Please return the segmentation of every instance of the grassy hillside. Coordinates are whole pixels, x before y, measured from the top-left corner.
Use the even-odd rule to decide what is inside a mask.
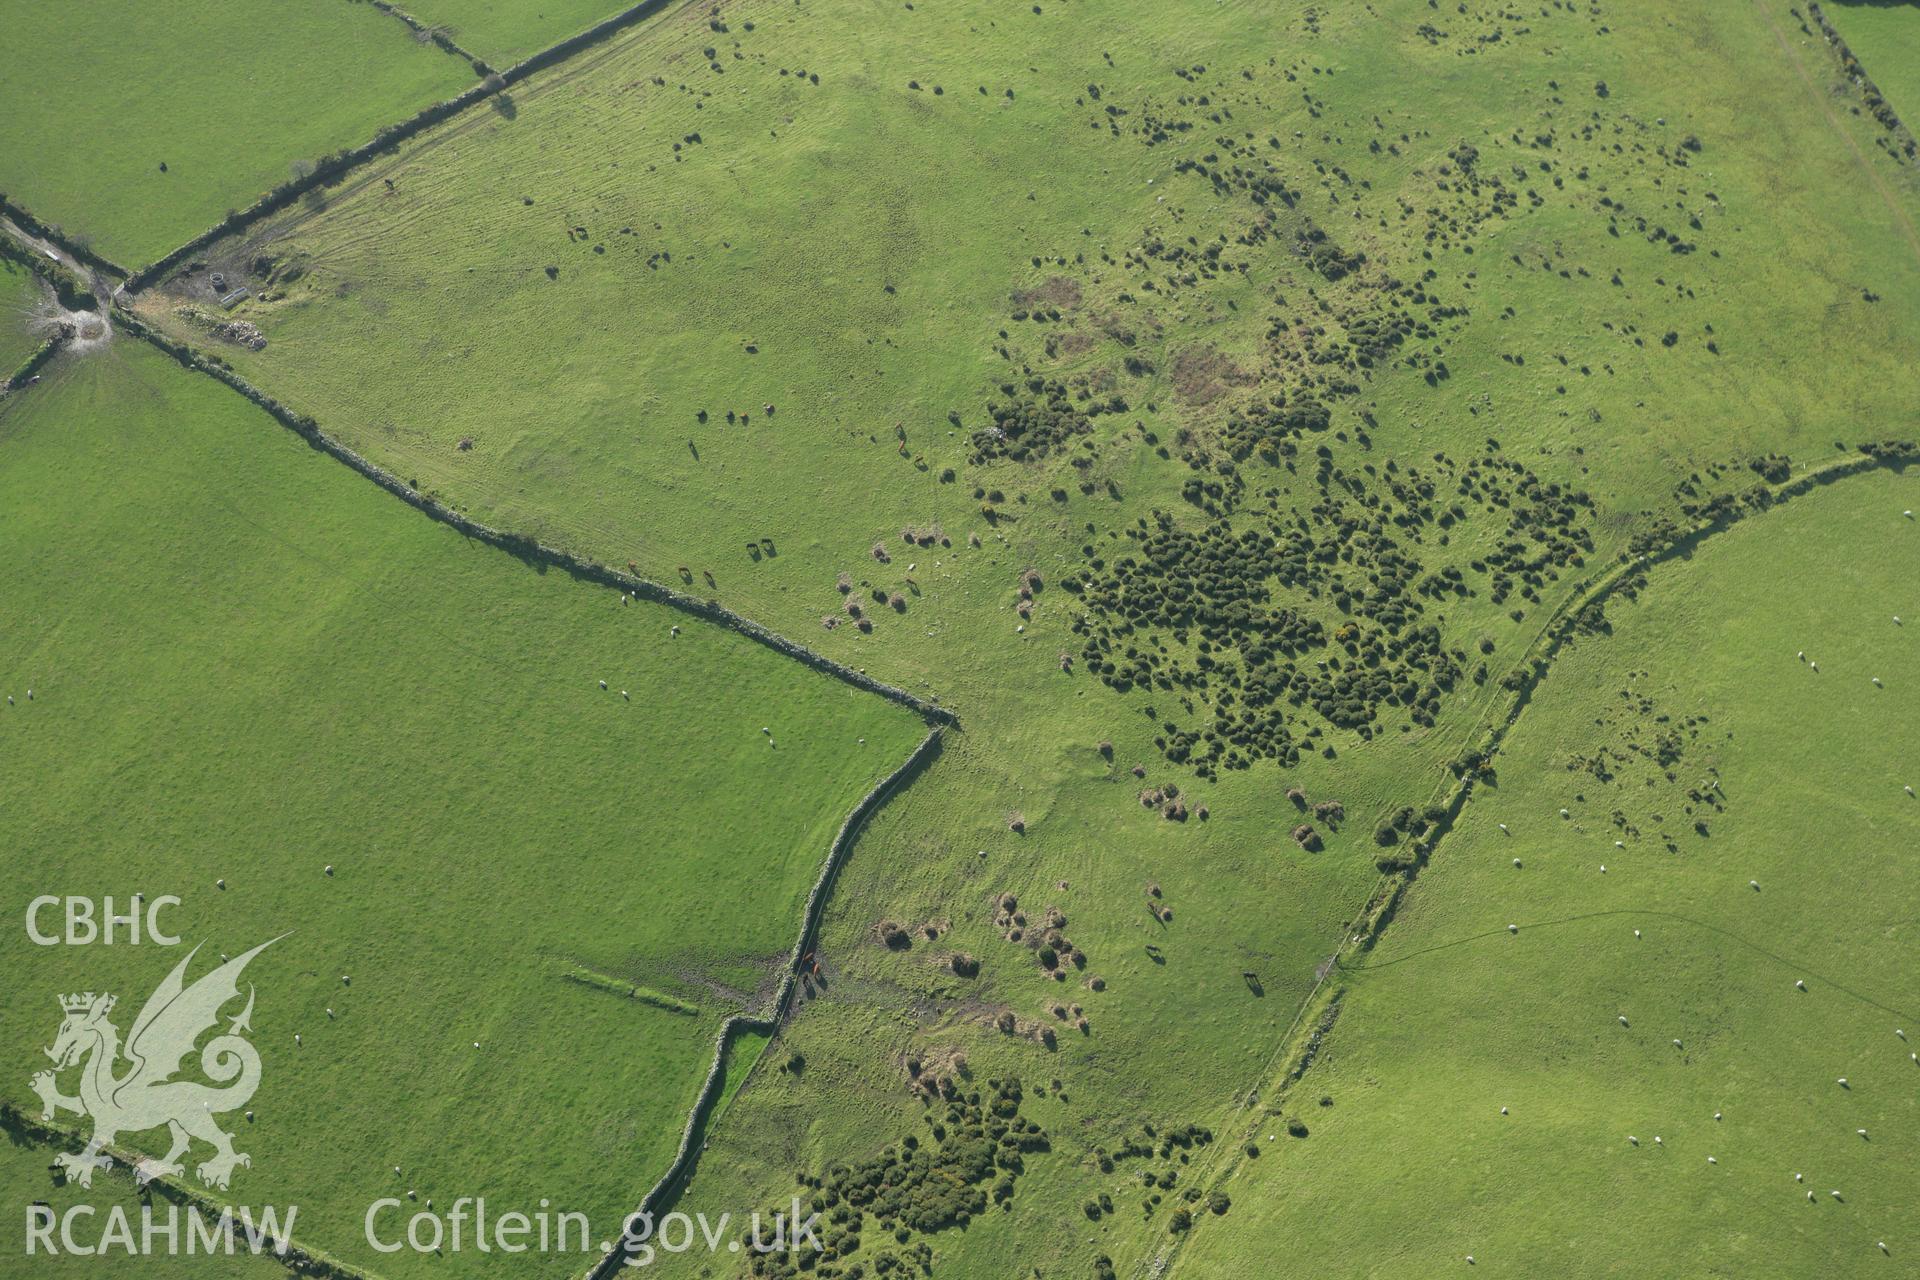
[[[124,338],[0,410],[0,519],[9,556],[9,624],[0,640],[0,749],[8,762],[0,893],[18,905],[41,893],[180,895],[173,929],[204,950],[194,969],[285,933],[248,971],[265,1076],[240,1144],[254,1159],[229,1190],[239,1200],[301,1205],[302,1234],[323,1249],[368,1263],[359,1218],[378,1195],[477,1196],[529,1208],[543,1196],[609,1230],[662,1170],[709,1062],[718,1017],[763,999],[832,835],[857,798],[903,759],[923,730],[912,715],[712,626],[531,568],[420,517],[296,439],[229,391]],[[182,953],[151,947],[38,948],[16,927],[0,943],[12,981],[0,1006],[0,1040],[24,1063],[52,1040],[64,991],[113,990],[127,1020]],[[465,1273],[485,1261],[470,1252],[443,1264],[409,1254],[381,1262],[381,1275]],[[39,1111],[22,1070],[0,1096]],[[624,994],[634,984],[672,997],[650,1003]],[[582,968],[612,981],[569,981]]]
[[[1535,641],[1577,589],[1635,546],[1859,441],[1912,434],[1906,372],[1920,355],[1920,244],[1911,233],[1913,177],[1870,146],[1872,121],[1829,107],[1839,64],[1780,4],[1686,10],[1630,2],[1515,15],[1498,5],[1216,6],[1197,13],[1109,0],[1000,9],[814,0],[678,10],[515,90],[513,113],[473,112],[208,261],[255,280],[265,349],[218,351],[337,435],[474,515],[692,584],[794,636],[956,707],[967,729],[863,838],[829,910],[812,998],[717,1125],[688,1206],[737,1211],[924,1130],[913,1063],[970,1091],[1018,1075],[1053,1150],[1029,1155],[994,1229],[908,1233],[949,1275],[1088,1274],[1098,1253],[1136,1260],[1167,1230],[1193,1149],[1115,1165],[1172,1177],[1149,1212],[1112,1194],[1103,1161],[1152,1126],[1222,1128],[1272,1075],[1303,999],[1389,870],[1418,855],[1426,818]],[[205,290],[197,273],[148,291],[142,313],[205,344],[177,314]]]
[[[1313,1066],[1260,1123],[1258,1158],[1233,1161],[1228,1216],[1201,1222],[1170,1274],[1221,1278],[1263,1274],[1273,1239],[1304,1275],[1432,1276],[1474,1257],[1476,1275],[1881,1275],[1909,1269],[1919,1220],[1909,1191],[1920,1168],[1912,975],[1920,957],[1912,916],[1920,806],[1909,794],[1920,684],[1912,621],[1920,596],[1913,566],[1920,483],[1885,473],[1847,481],[1746,522],[1651,575],[1637,601],[1610,604],[1611,634],[1583,639],[1556,667],[1497,762],[1499,786],[1478,792],[1377,949],[1340,970],[1347,996]],[[1289,1138],[1282,1116],[1304,1120],[1309,1136]]]
[[[11,0],[0,5],[0,28],[7,32],[0,79],[0,189],[42,219],[130,269],[146,264],[290,177],[293,165],[369,141],[377,129],[469,87],[474,77],[469,65],[417,40],[399,23],[369,6],[329,0],[284,0],[267,12],[246,0],[196,0],[190,12],[119,0],[66,8]]]

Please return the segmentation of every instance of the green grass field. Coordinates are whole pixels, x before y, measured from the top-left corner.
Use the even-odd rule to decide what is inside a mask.
[[[5,258],[0,258],[0,370],[11,371],[30,355],[42,342],[34,326],[36,310],[41,306],[45,292],[38,279],[23,267]]]
[[[9,71],[0,88],[0,190],[41,218],[130,270],[145,265],[291,176],[291,166],[369,141],[376,129],[468,88],[474,77],[469,65],[415,39],[397,21],[368,6],[331,0],[286,0],[266,12],[246,0],[202,0],[190,16],[124,0],[62,9],[11,0],[0,8]]]
[[[1496,1180],[1434,1174],[1449,1206],[1395,1149],[1446,1160],[1460,1091],[1485,1082],[1442,1021],[1487,979],[1391,994],[1437,965],[1326,975],[1357,923],[1423,854],[1438,804],[1584,588],[1644,549],[1868,442],[1914,437],[1911,370],[1920,364],[1920,176],[1895,160],[1826,41],[1786,2],[1544,5],[740,0],[669,8],[356,170],[127,303],[441,502],[503,528],[708,596],[847,664],[952,707],[939,758],[874,816],[837,881],[800,1008],[766,1045],[743,1041],[683,1208],[742,1213],[928,1133],[931,1077],[965,1096],[1018,1077],[1047,1149],[992,1168],[994,1207],[967,1227],[906,1231],[869,1222],[818,1269],[876,1275],[885,1256],[947,1276],[1153,1274],[1183,1210],[1202,1220],[1171,1264],[1198,1277],[1271,1267],[1276,1239],[1299,1244],[1303,1274],[1426,1274],[1480,1249],[1527,1270],[1619,1243],[1596,1213],[1564,1231],[1594,1167],[1568,1157],[1595,1069],[1654,1080],[1645,1105],[1691,1105],[1681,1082],[1619,1056],[1583,1063],[1555,1019],[1609,993],[1601,931],[1539,1007],[1473,1008],[1509,1040],[1495,1062],[1560,1117]],[[717,1016],[789,939],[807,872],[851,799],[899,760],[919,727],[842,688],[689,626],[642,694],[685,708],[607,731],[593,679],[647,649],[614,649],[606,592],[533,581],[345,477],[326,501],[274,499],[284,554],[335,559],[341,539],[386,564],[378,601],[286,588],[288,629],[332,599],[324,642],[235,636],[223,654],[326,670],[332,697],[309,696],[265,760],[292,769],[294,743],[324,727],[300,805],[265,830],[311,862],[314,830],[461,869],[446,911],[497,909],[498,929],[447,952],[450,988],[521,1027],[521,1055],[502,1067],[467,1055],[400,1089],[409,1141],[454,1144],[510,1185],[537,1169],[599,1202],[629,1200],[675,1142]],[[1789,545],[1805,610],[1852,608],[1905,580],[1892,533],[1864,523],[1907,480],[1850,480],[1744,523],[1615,608],[1616,635],[1582,639],[1555,672],[1374,958],[1525,916],[1513,938],[1441,952],[1463,964],[1495,946],[1546,941],[1560,845],[1498,861],[1499,889],[1459,879],[1482,824],[1515,796],[1546,804],[1583,722],[1619,686],[1674,702],[1681,662],[1723,640],[1729,673],[1792,622],[1704,627],[1715,556],[1762,580]],[[1690,877],[1724,849],[1752,857],[1768,891],[1724,909],[1791,912],[1802,871],[1756,834],[1780,822],[1805,847],[1840,816],[1736,805],[1696,851],[1689,819],[1648,871],[1673,906],[1703,888]],[[1332,985],[1351,988],[1326,1055],[1295,1094],[1366,1056],[1408,1076],[1390,1110],[1362,1076],[1245,1157],[1248,1108],[1261,1108]],[[534,1097],[566,1016],[592,1017],[589,1059],[631,1019],[677,1091],[631,1103],[630,1084],[579,1074],[571,1101]],[[1783,716],[1708,681],[1711,721],[1688,743],[1757,794],[1802,769],[1769,743]],[[504,61],[605,15],[568,3],[410,8]],[[181,517],[146,447],[85,456],[100,493],[140,480],[183,554],[259,538],[222,517]],[[1766,972],[1676,935],[1646,1027]],[[1709,1269],[1725,1200],[1634,1201],[1662,1213],[1679,1274]],[[178,597],[129,601],[128,574],[38,589],[181,636]],[[293,1146],[274,1167],[330,1205],[392,1182]],[[275,494],[329,463],[286,441],[213,495]],[[636,838],[694,861],[652,864],[596,933],[580,929]],[[208,317],[211,271],[254,295],[231,315],[259,327],[260,349],[220,339]],[[1854,927],[1859,904],[1840,894],[1790,925],[1812,941]],[[256,731],[181,786],[202,794],[264,754]],[[574,904],[532,916],[498,878],[544,876]],[[1860,940],[1849,962],[1895,986],[1901,939]],[[1560,1199],[1514,1223],[1499,1218],[1497,1191],[1540,1183]],[[1665,782],[1618,803],[1644,833],[1677,807]],[[42,430],[40,468],[16,482],[50,488],[77,433]],[[521,683],[490,694],[454,673],[497,653]],[[491,772],[445,775],[446,742],[491,744]],[[1738,1029],[1755,1061],[1793,1027],[1755,1014]],[[1601,727],[1645,745],[1665,731],[1637,706]],[[406,869],[386,872],[355,910],[395,912]],[[352,1110],[341,1149],[364,1150],[387,1111]],[[229,699],[191,722],[216,728],[276,704]],[[710,890],[784,859],[753,902]],[[426,579],[450,556],[489,583],[461,591]],[[669,1274],[736,1274],[733,1259],[661,1258]],[[1885,1195],[1899,1110],[1860,1196]],[[554,657],[599,653],[553,698]],[[116,547],[131,514],[80,504]],[[374,758],[354,731],[403,706]],[[231,825],[267,782],[206,808]],[[1189,1199],[1218,1181],[1233,1197],[1223,1219]],[[734,837],[776,803],[786,832],[755,824],[752,855]],[[232,842],[207,842],[190,869],[205,881]],[[535,792],[510,823],[477,801]],[[1301,1160],[1340,1202],[1295,1190]]]
[[[462,47],[497,67],[506,67],[583,30],[631,6],[630,0],[542,0],[536,5],[523,0],[432,0],[406,7],[423,24],[444,28]]]
[[[1229,1277],[1262,1274],[1272,1240],[1301,1273],[1431,1277],[1475,1259],[1474,1275],[1895,1275],[1910,1270],[1919,1222],[1910,1192],[1920,1160],[1920,1117],[1908,1036],[1920,1041],[1911,977],[1920,958],[1912,917],[1920,804],[1906,794],[1920,666],[1908,620],[1920,602],[1913,523],[1900,515],[1920,497],[1914,477],[1882,474],[1849,480],[1744,523],[1652,575],[1638,602],[1609,605],[1613,634],[1582,641],[1559,662],[1498,760],[1499,786],[1479,792],[1377,949],[1342,969],[1345,1003],[1317,1062],[1274,1110],[1306,1121],[1309,1137],[1289,1139],[1277,1115],[1263,1118],[1259,1158],[1238,1161],[1228,1217],[1198,1226],[1170,1274]]]
[[[343,438],[481,518],[697,583],[761,620],[957,707],[969,729],[864,838],[827,916],[825,985],[782,1037],[809,1069],[759,1073],[716,1127],[689,1205],[714,1210],[779,1199],[796,1173],[863,1157],[914,1123],[903,1056],[965,1051],[978,1077],[1060,1078],[1068,1100],[1039,1103],[1074,1140],[1028,1166],[1011,1219],[937,1240],[941,1266],[965,1275],[1084,1268],[1157,1239],[1171,1208],[1088,1221],[1082,1203],[1105,1184],[1091,1155],[1140,1123],[1224,1125],[1274,1069],[1301,1001],[1379,880],[1371,832],[1392,812],[1439,798],[1451,760],[1507,702],[1500,684],[1575,585],[1679,508],[1757,481],[1747,461],[1776,452],[1805,467],[1908,418],[1900,371],[1920,353],[1920,255],[1905,229],[1911,179],[1855,152],[1849,124],[1822,112],[1825,47],[1778,10],[1548,14],[1517,25],[1481,5],[1436,22],[1425,5],[1367,14],[1220,6],[1198,17],[1117,4],[1003,14],[851,4],[731,6],[725,34],[678,10],[515,90],[515,114],[473,114],[368,170],[322,213],[300,212],[208,256],[233,271],[269,257],[253,319],[269,345],[221,354]],[[1463,489],[1461,515],[1435,527],[1382,468],[1428,467],[1437,452],[1446,486],[1475,458],[1587,493],[1590,555],[1496,590],[1486,578],[1423,609],[1479,677],[1450,689],[1431,725],[1392,707],[1363,734],[1319,719],[1297,760],[1194,772],[1164,755],[1169,722],[1230,716],[1245,650],[1211,689],[1193,636],[1149,629],[1113,646],[1151,642],[1176,668],[1119,697],[1086,666],[1088,606],[1061,588],[1156,510],[1191,533],[1411,503],[1398,553],[1470,573],[1528,527],[1512,494]],[[1038,459],[979,457],[988,400],[1023,399],[1029,377],[1127,403]],[[1224,421],[1275,389],[1325,402],[1330,418],[1277,465],[1235,454]],[[996,920],[1000,895],[1062,910],[1088,968],[1053,983]],[[1294,845],[1288,786],[1348,810],[1319,855]],[[1134,797],[1171,781],[1209,817],[1174,824]],[[1364,266],[1333,279],[1305,253],[1315,227]],[[1332,632],[1352,617],[1323,580],[1296,601]],[[141,310],[162,324],[199,286],[191,278],[148,294]],[[904,952],[874,942],[881,921],[936,928]],[[1361,360],[1354,348],[1401,316],[1417,331]],[[1195,472],[1245,483],[1218,501],[1187,493]],[[873,615],[870,635],[846,623],[839,574]],[[1029,567],[1047,583],[1023,618],[1016,591]],[[976,981],[942,968],[954,949],[981,960]],[[1126,40],[1073,39],[1089,22]],[[1175,919],[1149,915],[1151,882]],[[1376,548],[1355,576],[1391,566]]]
[[[857,798],[904,757],[923,731],[913,716],[683,614],[535,571],[406,510],[221,387],[124,338],[9,405],[0,420],[11,608],[0,659],[9,801],[0,817],[8,901],[46,893],[180,895],[175,930],[211,958],[289,933],[248,970],[260,993],[254,1024],[266,1068],[232,1195],[244,1202],[299,1203],[303,1233],[322,1249],[365,1263],[359,1216],[378,1195],[471,1196],[582,1209],[609,1231],[663,1166],[708,1063],[719,1015],[761,1001],[834,831]],[[131,1014],[182,954],[155,947],[37,948],[18,929],[8,934],[4,1042],[22,1063],[54,1039],[60,992],[113,989]],[[668,992],[702,1012],[692,1018],[564,980],[575,964]],[[381,1274],[406,1275],[432,1263],[408,1254],[382,1261]],[[39,1111],[19,1071],[2,1096]]]
[[[1909,128],[1920,114],[1920,6],[1889,0],[1836,0],[1822,9]]]
[[[238,1243],[233,1254],[187,1253],[185,1208],[179,1210],[178,1254],[167,1252],[164,1235],[154,1234],[160,1251],[132,1260],[124,1248],[116,1262],[104,1262],[101,1256],[69,1255],[60,1243],[58,1222],[70,1221],[76,1242],[88,1248],[98,1247],[115,1208],[124,1214],[137,1238],[142,1229],[144,1197],[137,1192],[130,1176],[121,1172],[99,1179],[90,1190],[73,1185],[56,1186],[50,1175],[47,1149],[15,1140],[0,1149],[0,1192],[12,1210],[0,1248],[5,1248],[11,1266],[17,1273],[63,1276],[98,1275],[109,1266],[129,1267],[148,1280],[278,1280],[287,1273],[281,1263],[270,1256],[249,1256]],[[59,1252],[50,1254],[36,1238],[30,1255],[26,1223],[27,1206],[43,1204],[56,1216],[52,1239]],[[152,1221],[162,1229],[167,1223],[168,1201],[152,1201]],[[81,1212],[68,1220],[67,1215],[77,1207]]]

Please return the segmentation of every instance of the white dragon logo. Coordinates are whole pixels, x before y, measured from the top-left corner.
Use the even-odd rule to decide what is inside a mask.
[[[244,1107],[259,1086],[261,1065],[257,1050],[240,1033],[249,1032],[254,999],[249,985],[246,1007],[200,1051],[201,1070],[220,1087],[173,1078],[202,1034],[217,1024],[221,1008],[237,997],[240,972],[276,938],[227,962],[187,987],[183,976],[198,947],[180,962],[149,998],[134,1021],[123,1051],[118,1030],[108,1019],[117,998],[91,992],[60,997],[65,1016],[54,1044],[45,1051],[55,1067],[35,1073],[30,1084],[43,1103],[43,1120],[63,1110],[92,1117],[95,1130],[80,1154],[60,1153],[55,1162],[80,1187],[90,1187],[94,1169],[112,1166],[104,1150],[121,1135],[167,1126],[171,1146],[163,1159],[140,1158],[134,1169],[139,1184],[181,1173],[180,1159],[194,1137],[215,1147],[215,1153],[195,1170],[204,1185],[225,1190],[235,1166],[251,1166],[251,1157],[234,1149],[232,1136],[215,1123],[215,1115]],[[79,1065],[78,1097],[61,1094],[56,1078],[58,1073]],[[114,1074],[122,1055],[132,1066],[122,1074]]]

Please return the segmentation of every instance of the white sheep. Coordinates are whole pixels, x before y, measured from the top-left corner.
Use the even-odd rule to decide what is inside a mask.
[[[1510,934],[1517,934],[1518,930],[1517,924],[1510,924],[1506,927]]]
[[[1807,988],[1804,980],[1796,979],[1795,984],[1796,989],[1805,992]]]

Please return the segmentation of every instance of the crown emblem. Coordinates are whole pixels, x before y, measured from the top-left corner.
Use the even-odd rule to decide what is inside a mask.
[[[82,1013],[91,1009],[96,999],[96,993],[89,991],[82,993],[76,993],[60,997],[60,1003],[63,1010],[69,1013]],[[111,1011],[116,1001],[115,997],[108,995],[100,998],[102,1002],[100,1011],[103,1015]]]

